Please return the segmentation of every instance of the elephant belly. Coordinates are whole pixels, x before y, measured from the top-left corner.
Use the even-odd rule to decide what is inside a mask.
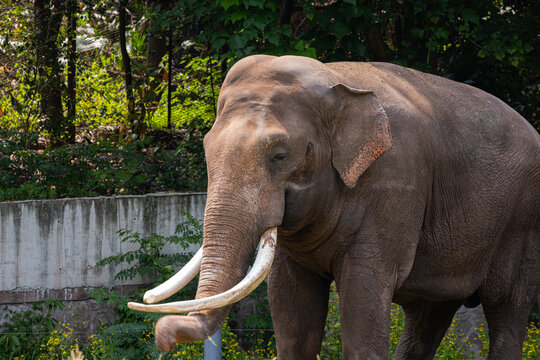
[[[409,298],[421,298],[431,301],[465,300],[473,295],[482,285],[489,273],[494,257],[498,256],[496,243],[503,240],[495,227],[494,229],[481,236],[475,236],[469,233],[457,234],[450,238],[429,239],[430,246],[419,244],[411,271],[401,286],[395,293],[395,302],[401,303]]]
[[[430,273],[423,270],[413,268],[409,276],[398,290],[395,292],[393,301],[399,304],[404,304],[416,298],[420,298],[432,301],[465,300],[474,294],[480,286],[487,272],[487,268],[483,270],[480,266],[477,272],[471,273],[462,273],[446,274],[434,271]]]

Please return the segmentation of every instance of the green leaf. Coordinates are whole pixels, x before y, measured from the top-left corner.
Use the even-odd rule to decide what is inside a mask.
[[[478,25],[480,17],[479,16],[473,9],[465,8],[462,15],[464,20],[467,22],[470,22]]]
[[[11,339],[13,343],[14,344],[18,347],[20,347],[20,342],[18,336],[17,336],[13,334],[11,335]]]
[[[303,51],[305,49],[305,45],[303,40],[301,40],[294,46],[295,50],[299,51]]]
[[[266,40],[267,40],[272,44],[276,46],[279,45],[279,36],[276,34],[271,34],[267,36],[266,35]]]
[[[424,30],[419,28],[412,28],[410,31],[412,36],[416,37],[417,38],[423,38],[424,32]]]
[[[264,10],[265,0],[243,0],[244,6],[244,7],[248,8],[250,6],[257,7]]]
[[[219,51],[223,46],[226,42],[226,39],[224,38],[218,38],[212,42],[212,48],[217,51]]]
[[[332,24],[334,26],[331,26],[331,30],[335,36],[338,40],[341,40],[346,33],[347,35],[348,30],[349,30],[346,24],[345,24],[341,22],[336,22]]]
[[[147,179],[147,176],[144,174],[143,173],[136,175],[133,179],[133,180],[136,184],[140,184],[144,183]]]
[[[282,24],[281,31],[282,35],[289,37],[292,35],[292,29],[290,25],[288,24],[284,24],[283,26]]]
[[[220,5],[226,10],[229,8],[234,5],[239,5],[239,0],[219,0]]]
[[[352,6],[356,6],[357,3],[356,0],[344,0],[345,3],[348,3],[354,5]]]
[[[9,94],[11,103],[13,107],[14,107],[18,114],[22,114],[23,112],[23,107],[21,103],[17,100],[15,96],[13,96],[10,92]]]
[[[303,50],[296,53],[295,54],[295,55],[308,57],[316,59],[317,57],[315,48],[306,48],[308,49],[303,49]]]
[[[438,29],[435,34],[438,38],[443,38],[441,39],[447,40],[449,36],[449,32],[446,30],[442,29]]]
[[[244,45],[243,41],[242,40],[238,34],[234,34],[236,35],[231,36],[229,43],[232,49],[239,49],[243,47]]]
[[[231,14],[231,18],[230,18],[233,24],[239,20],[245,19],[247,17],[247,13],[245,9],[240,9]]]

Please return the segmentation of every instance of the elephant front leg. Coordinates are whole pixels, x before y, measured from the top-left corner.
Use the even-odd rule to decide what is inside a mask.
[[[362,360],[387,360],[389,351],[390,310],[394,284],[393,275],[385,273],[382,266],[357,258],[349,257],[344,260],[340,273],[336,279],[336,283],[339,295],[343,358],[345,360],[357,359]]]
[[[315,359],[320,352],[328,306],[328,301],[330,281],[302,267],[290,259],[278,248],[269,277],[269,299],[276,340],[278,356],[278,360],[299,359]]]

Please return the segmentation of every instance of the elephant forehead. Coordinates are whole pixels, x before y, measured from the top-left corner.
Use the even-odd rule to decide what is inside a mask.
[[[284,123],[293,120],[302,118],[307,119],[312,118],[321,112],[320,108],[324,107],[324,103],[327,101],[323,95],[318,95],[312,91],[300,86],[287,86],[277,83],[270,83],[262,84],[258,83],[245,87],[236,87],[223,90],[218,102],[217,117],[215,123],[215,127],[219,128],[225,123],[232,122],[250,120],[258,124],[270,124],[276,121]]]
[[[232,151],[237,153],[251,151],[256,151],[259,147],[262,151],[277,138],[281,138],[288,137],[288,131],[276,118],[272,113],[259,107],[253,107],[242,111],[238,111],[229,114],[226,119],[222,119],[216,123],[205,139],[205,145],[207,154],[215,151],[219,153],[228,152]]]
[[[241,60],[233,66],[227,75],[223,85],[225,87],[239,83],[251,83],[258,80],[267,81],[274,80],[286,85],[304,82],[310,83],[317,82],[322,84],[329,85],[328,80],[329,72],[325,65],[316,60],[304,57],[294,56],[284,56],[280,57],[266,56],[251,56]]]

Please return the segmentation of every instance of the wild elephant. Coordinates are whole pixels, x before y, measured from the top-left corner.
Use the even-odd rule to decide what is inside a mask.
[[[388,63],[322,63],[310,58],[258,56],[245,57],[230,69],[220,93],[215,124],[204,140],[208,171],[208,193],[204,223],[204,243],[196,259],[169,282],[147,294],[145,301],[151,303],[162,299],[182,287],[201,267],[197,300],[159,305],[129,304],[133,309],[163,312],[190,312],[187,316],[169,315],[160,319],[156,326],[156,345],[168,351],[177,343],[203,340],[221,326],[233,302],[248,294],[269,272],[269,297],[279,359],[314,359],[320,350],[326,316],[330,281],[335,280],[339,294],[343,353],[344,359],[388,359],[390,310],[392,301],[402,305],[407,319],[394,359],[431,359],[459,305],[483,305],[490,333],[490,359],[520,359],[527,317],[540,288],[540,136],[526,120],[496,97],[470,86]],[[260,239],[259,256],[249,275],[239,284],[250,265]]]

